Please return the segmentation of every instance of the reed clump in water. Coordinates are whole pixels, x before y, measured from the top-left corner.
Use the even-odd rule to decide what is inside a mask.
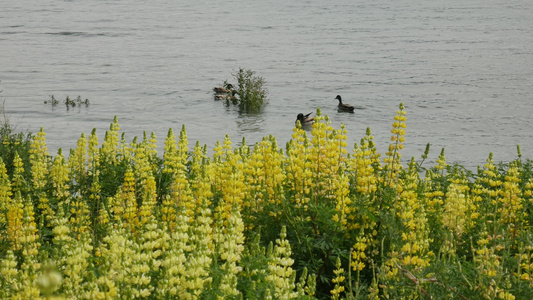
[[[237,73],[233,74],[237,82],[236,91],[237,91],[238,99],[237,103],[241,111],[246,112],[259,112],[263,106],[266,102],[267,89],[265,88],[266,83],[264,78],[259,76],[255,76],[256,72],[251,70],[247,70],[240,68]]]

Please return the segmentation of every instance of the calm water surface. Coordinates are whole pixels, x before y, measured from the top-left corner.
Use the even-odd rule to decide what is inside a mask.
[[[217,1],[126,1],[122,0],[65,1],[29,0],[25,1],[3,1],[0,13],[0,95],[10,121],[19,129],[35,132],[44,127],[50,152],[75,147],[80,134],[96,128],[101,142],[115,114],[128,141],[146,131],[156,133],[161,147],[169,127],[178,132],[185,123],[191,147],[198,141],[211,147],[228,133],[236,146],[245,137],[252,144],[273,133],[282,147],[290,138],[296,115],[321,109],[337,128],[343,122],[348,129],[349,149],[371,128],[380,152],[387,150],[393,118],[400,102],[405,103],[408,119],[404,160],[412,156],[419,158],[427,142],[432,144],[431,162],[445,146],[447,159],[472,167],[482,164],[492,151],[497,162],[516,159],[516,145],[521,144],[524,157],[533,158],[533,128],[531,118],[533,111],[533,9],[530,0],[502,1],[466,1],[462,0],[432,1],[401,0],[397,1],[249,1],[239,0]],[[213,100],[212,87],[233,78],[232,74],[241,67],[254,70],[268,82],[269,102],[262,114],[242,114]],[[66,96],[88,98],[91,106],[67,110],[62,104],[54,108],[43,103],[52,95],[63,102]],[[346,102],[359,108],[353,114],[337,113],[334,97],[340,93]]]

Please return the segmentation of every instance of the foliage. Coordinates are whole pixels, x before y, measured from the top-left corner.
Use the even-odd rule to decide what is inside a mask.
[[[259,112],[263,106],[266,100],[267,90],[265,87],[266,82],[263,77],[256,76],[254,71],[250,70],[245,70],[240,68],[238,72],[233,75],[237,83],[236,91],[238,96],[238,105],[240,110],[244,112]]]
[[[15,125],[13,126],[4,110],[4,104],[0,110],[0,115],[2,119],[0,122],[0,137],[1,141],[0,146],[0,153],[8,173],[12,174],[14,169],[13,162],[15,155],[19,156],[24,164],[24,165],[29,166],[29,157],[30,143],[33,137],[31,133],[18,131]]]
[[[491,155],[475,174],[457,165],[447,164],[443,149],[434,167],[421,167],[429,151],[429,144],[420,161],[403,162],[401,154],[406,134],[406,113],[402,104],[394,117],[390,147],[383,157],[377,150],[370,129],[348,154],[345,128],[334,129],[318,109],[311,133],[295,127],[292,138],[282,150],[272,135],[250,147],[244,142],[235,149],[229,137],[216,144],[211,155],[198,143],[190,150],[184,126],[177,139],[172,129],[168,133],[163,154],[158,156],[155,135],[144,135],[141,141],[125,142],[115,117],[101,145],[94,129],[89,136],[82,135],[67,157],[60,151],[53,157],[47,154],[44,130],[33,136],[28,144],[21,144],[28,156],[27,160],[11,156],[10,148],[1,148],[0,181],[0,298],[36,299],[53,297],[102,299],[135,298],[162,299],[424,299],[527,299],[533,292],[533,234],[530,227],[533,198],[533,162],[520,158],[506,164],[495,164]]]

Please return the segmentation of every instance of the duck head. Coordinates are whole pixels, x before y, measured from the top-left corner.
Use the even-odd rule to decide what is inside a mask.
[[[312,124],[314,121],[314,117],[310,117],[311,113],[304,115],[303,113],[299,113],[297,116],[297,120],[294,122],[296,123],[299,121],[302,126],[305,125]]]

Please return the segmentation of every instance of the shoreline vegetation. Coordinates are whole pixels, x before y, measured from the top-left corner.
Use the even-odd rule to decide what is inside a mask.
[[[370,128],[360,142],[348,148],[345,127],[333,128],[328,118],[317,111],[312,130],[306,131],[297,126],[284,149],[279,146],[272,135],[253,145],[242,144],[234,149],[229,136],[216,144],[212,156],[208,156],[206,146],[188,144],[185,125],[178,136],[169,128],[162,154],[157,152],[157,137],[153,134],[129,142],[124,139],[116,116],[102,141],[94,131],[89,135],[81,134],[76,146],[67,153],[48,154],[44,129],[35,134],[16,133],[5,117],[0,132],[0,298],[5,299],[308,299],[526,299],[533,294],[533,232],[531,228],[533,201],[533,161],[522,159],[519,146],[516,161],[496,164],[491,154],[475,174],[456,164],[447,164],[443,148],[435,166],[424,166],[430,145],[419,160],[403,161],[401,156],[406,134],[406,111],[401,103],[393,121],[389,150],[383,154],[377,153]]]

